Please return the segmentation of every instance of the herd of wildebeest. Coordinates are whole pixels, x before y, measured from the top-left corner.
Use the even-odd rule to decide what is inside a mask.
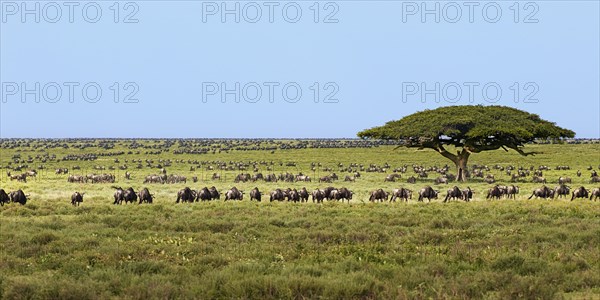
[[[187,184],[189,179],[185,175],[167,174],[167,169],[176,164],[189,164],[190,179],[194,184],[199,181],[197,170],[201,171],[205,181],[225,181],[233,179],[234,184],[261,181],[274,183],[283,182],[295,183],[300,182],[308,184],[314,182],[331,184],[341,179],[350,185],[361,178],[361,173],[382,173],[383,182],[396,182],[404,178],[408,184],[427,183],[424,187],[416,191],[415,197],[418,201],[438,199],[438,195],[443,196],[443,201],[457,200],[470,201],[475,193],[471,188],[452,187],[443,195],[429,184],[448,184],[456,179],[450,172],[451,166],[442,166],[403,165],[394,168],[386,163],[382,165],[353,163],[345,164],[339,163],[328,166],[312,161],[310,168],[314,178],[300,171],[295,174],[287,172],[275,174],[275,170],[300,169],[295,162],[254,161],[236,162],[152,158],[168,153],[175,155],[257,150],[273,151],[286,149],[375,147],[398,144],[392,141],[334,140],[293,141],[249,139],[245,140],[159,140],[143,144],[136,141],[113,140],[89,141],[54,140],[33,142],[29,140],[2,140],[0,144],[1,149],[29,148],[43,153],[35,156],[22,157],[20,153],[15,154],[4,168],[8,179],[24,182],[29,178],[38,178],[43,173],[48,177],[47,162],[60,166],[54,170],[54,176],[65,176],[67,182],[81,184],[112,184],[114,190],[114,204],[129,203],[153,203],[154,196],[146,186],[137,192],[131,187],[124,189],[115,185],[118,176],[114,172],[123,172],[122,176],[126,181],[135,180],[135,170],[147,169],[158,170],[155,174],[142,176],[144,185],[165,184]],[[519,191],[518,183],[529,182],[544,184],[532,191],[528,199],[535,198],[551,199],[564,197],[596,199],[600,198],[600,188],[571,187],[572,178],[559,176],[556,187],[545,186],[548,182],[543,173],[551,168],[547,166],[530,167],[470,165],[468,175],[469,179],[488,183],[494,186],[479,193],[487,199],[515,199]],[[308,202],[310,198],[317,203],[325,201],[351,201],[354,193],[346,187],[327,186],[310,190],[305,187],[299,188],[273,188],[268,191],[261,191],[256,187],[249,192],[249,199],[259,201],[267,198],[271,201]],[[223,196],[224,200],[243,200],[245,192],[235,187],[220,191],[213,186],[195,190],[186,186],[173,196],[176,202],[189,202],[219,200]],[[369,201],[378,202],[399,200],[406,202],[413,198],[413,190],[406,187],[386,190],[380,188],[372,190],[367,196]],[[0,204],[13,203],[26,204],[28,197],[21,189],[8,193],[0,188]],[[81,168],[76,161],[96,161],[100,157],[111,157],[113,164],[93,166],[93,173],[85,175],[80,173]],[[77,149],[98,148],[96,153],[68,154],[61,158],[47,152],[52,148]],[[492,169],[505,173],[510,179],[510,184],[497,184],[495,176],[488,172]],[[83,202],[84,193],[75,192],[70,199],[74,206]],[[593,167],[589,166],[591,184],[600,183],[600,178]],[[122,159],[120,155],[146,155],[146,159]],[[123,151],[107,151],[114,149],[117,143],[129,150]],[[562,171],[571,170],[570,166],[556,166],[554,170]],[[579,178],[583,174],[578,169],[574,174]],[[432,173],[437,174],[433,180],[427,180]],[[177,143],[177,149],[170,148]],[[37,167],[29,166],[39,163]],[[336,171],[344,175],[338,176]]]

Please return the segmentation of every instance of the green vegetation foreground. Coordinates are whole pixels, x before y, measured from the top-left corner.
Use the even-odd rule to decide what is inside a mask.
[[[587,200],[525,200],[532,189],[540,184],[520,183],[522,193],[516,200],[486,201],[482,192],[491,186],[480,181],[469,183],[477,192],[475,201],[442,203],[440,199],[427,203],[416,203],[414,196],[410,203],[369,203],[367,199],[370,189],[407,186],[412,189],[433,184],[431,179],[410,185],[404,182],[384,183],[382,173],[366,173],[356,183],[334,182],[333,186],[346,186],[355,191],[357,196],[349,203],[327,202],[321,205],[311,203],[222,201],[175,204],[175,192],[184,185],[145,185],[158,197],[153,205],[113,205],[111,184],[75,184],[66,182],[66,176],[50,176],[21,183],[3,180],[2,185],[10,190],[22,187],[32,198],[23,206],[13,203],[0,207],[0,299],[94,299],[119,298],[143,299],[163,298],[248,298],[252,299],[295,298],[350,299],[355,298],[484,298],[499,299],[522,298],[563,298],[592,299],[600,297],[600,202]],[[375,163],[441,165],[446,160],[421,151],[381,147],[366,149],[311,149],[221,153],[201,156],[175,156],[167,152],[157,157],[175,159],[269,160],[298,162],[302,172],[314,160],[333,167],[337,162]],[[517,154],[491,151],[477,156],[477,164],[571,166],[569,173],[553,170],[545,173],[552,182],[581,168],[585,176],[573,178],[573,185],[591,186],[585,166],[598,164],[598,145],[543,145],[532,149],[544,153],[534,157],[522,157]],[[228,181],[187,183],[194,188],[216,184],[221,190],[234,186],[232,170]],[[157,170],[144,170],[129,182],[119,178],[118,185],[140,187],[143,176]],[[70,206],[70,194],[76,190],[89,193],[80,207]],[[281,183],[256,183],[264,191],[293,184]],[[168,169],[172,172],[187,175],[188,165],[182,164]],[[1,160],[11,159],[13,150],[3,150]],[[88,164],[113,164],[111,157]],[[496,172],[499,182],[508,182],[509,177]],[[237,184],[247,192],[255,183]],[[453,184],[436,186],[443,192]],[[306,187],[323,186],[329,184],[310,183]]]

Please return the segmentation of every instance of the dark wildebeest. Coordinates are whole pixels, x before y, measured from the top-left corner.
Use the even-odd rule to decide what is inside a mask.
[[[138,194],[139,201],[138,204],[145,202],[149,204],[152,204],[153,200],[153,196],[149,191],[147,188],[143,188]]]
[[[332,178],[329,176],[323,176],[325,177],[320,177],[319,180],[319,182],[326,182],[330,183],[332,182]]]
[[[133,203],[137,201],[138,200],[137,193],[132,189],[134,188],[130,187],[124,191],[123,195],[123,199],[127,205],[129,202]]]
[[[467,202],[469,202],[473,197],[473,193],[469,186],[466,189],[462,190],[463,200]]]
[[[8,194],[2,189],[0,189],[0,204],[2,207],[5,203],[9,203],[10,202],[10,198]]]
[[[319,189],[315,189],[312,193],[312,199],[313,203],[314,203],[316,199],[317,203],[321,203],[325,197],[325,193],[324,191]]]
[[[454,188],[448,190],[447,193],[447,194],[443,202],[445,203],[446,202],[449,200],[463,199],[463,195],[461,190],[456,186],[452,187]]]
[[[596,201],[599,197],[600,199],[600,188],[593,188],[591,192],[590,193],[590,198],[588,199]]]
[[[412,184],[416,183],[417,179],[416,177],[412,176],[407,179],[407,183],[411,183]]]
[[[177,198],[176,203],[179,203],[180,201],[185,202],[194,202],[194,201],[196,197],[195,193],[189,187],[185,187],[185,188],[179,191],[177,195]]]
[[[309,194],[306,188],[304,187],[302,187],[298,193],[299,193],[301,203],[302,202],[308,202]]]
[[[423,202],[423,199],[425,198],[429,199],[428,200],[429,203],[433,197],[434,200],[438,198],[438,194],[439,192],[435,190],[431,187],[430,186],[426,186],[419,191],[419,196],[418,201]]]
[[[83,202],[83,197],[85,193],[83,193],[75,192],[74,194],[73,192],[71,199],[71,203],[73,206],[77,206],[81,203]]]
[[[357,177],[353,176],[346,175],[344,179],[344,181],[349,182],[355,182],[356,178]]]
[[[503,193],[499,186],[497,185],[488,190],[488,192],[486,196],[486,199],[495,198],[498,200],[499,200]]]
[[[546,183],[546,179],[544,177],[538,176],[533,176],[532,181],[534,183],[541,183],[545,184]]]
[[[341,200],[342,202],[345,200],[347,200],[349,204],[349,202],[352,198],[353,193],[351,191],[344,187],[340,188],[333,198],[336,200]],[[387,194],[386,197],[387,199]]]
[[[121,203],[124,199],[124,190],[120,187],[113,187],[115,186],[111,187],[114,188],[116,190],[114,194],[114,200],[113,204],[121,204]]]
[[[408,202],[408,199],[412,197],[412,192],[409,190],[405,188],[401,188],[399,189],[393,189],[392,192],[392,196],[390,200],[390,202],[395,202],[397,198],[406,202]]]
[[[209,190],[209,191],[211,195],[211,199],[214,200],[219,200],[220,198],[220,194],[216,187],[212,186]]]
[[[257,200],[259,203],[261,200],[261,193],[257,187],[256,187],[250,191],[250,200]]]
[[[574,190],[573,189],[572,197],[571,201],[572,201],[576,198],[587,198],[589,195],[588,190],[587,190],[582,186],[578,188]]]
[[[336,188],[330,186],[323,189],[325,197],[326,200],[330,200],[333,199],[331,195],[331,192],[334,190],[336,190]]]
[[[560,184],[560,185],[556,187],[555,186],[554,193],[558,198],[567,197],[570,192],[570,188],[564,184]]]
[[[530,197],[527,198],[530,199],[535,196],[537,200],[537,198],[545,198],[543,199],[550,198],[554,198],[554,190],[551,189],[544,185],[540,188],[535,189]]]
[[[370,197],[369,196],[369,201],[375,202],[378,201],[383,202],[385,199],[387,202],[389,194],[382,189],[378,189],[373,191],[372,190]]]
[[[25,205],[27,201],[27,197],[21,189],[19,189],[19,190],[11,192],[9,195],[11,202],[16,203],[20,203],[21,205]]]
[[[201,201],[205,201],[212,200],[212,196],[208,188],[206,187],[203,188],[197,192],[197,196],[196,201],[201,200]]]
[[[592,176],[590,180],[590,183],[596,183],[600,182],[600,176]]]
[[[243,192],[239,190],[234,186],[230,190],[226,192],[225,197],[225,201],[230,200],[243,200]]]

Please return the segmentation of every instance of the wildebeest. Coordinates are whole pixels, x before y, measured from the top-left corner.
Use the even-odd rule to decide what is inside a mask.
[[[448,200],[463,199],[463,194],[461,190],[456,186],[454,186],[454,187],[448,190],[447,193],[447,194],[443,202],[447,202]]]
[[[298,192],[295,188],[288,191],[288,201],[297,202],[301,201],[300,200],[300,197]]]
[[[325,193],[323,190],[319,189],[315,189],[312,193],[312,198],[313,204],[316,200],[317,203],[321,203],[325,197]]]
[[[546,179],[544,177],[538,176],[533,176],[532,181],[534,183],[541,183],[545,184],[546,183]]]
[[[400,188],[398,189],[393,189],[392,192],[392,196],[390,200],[390,202],[395,202],[397,198],[406,202],[408,202],[408,199],[412,197],[412,192],[409,190],[405,188]]]
[[[432,187],[428,186],[426,186],[419,191],[419,196],[418,201],[422,202],[424,198],[427,198],[429,202],[430,202],[432,198],[437,200],[439,191],[434,190]]]
[[[82,193],[76,192],[72,194],[71,199],[71,203],[73,206],[77,206],[81,203],[83,202],[83,197],[85,193]]]
[[[195,192],[190,189],[189,187],[185,187],[185,188],[180,190],[177,195],[177,198],[176,203],[183,202],[194,202],[194,201],[196,197]]]
[[[319,182],[326,182],[330,183],[332,182],[332,178],[329,176],[324,176],[319,178]]]
[[[417,179],[416,177],[412,176],[407,179],[407,183],[411,183],[412,184],[416,183]]]
[[[555,196],[559,198],[566,197],[568,197],[570,191],[569,187],[564,184],[560,184],[559,186],[555,187],[554,192]]]
[[[9,203],[10,202],[10,198],[8,194],[6,193],[4,189],[0,189],[0,204],[2,207],[5,203]]]
[[[559,177],[558,182],[561,185],[563,185],[567,183],[572,183],[572,179],[569,177],[561,177],[563,176]]]
[[[544,185],[540,188],[535,189],[532,193],[532,195],[527,199],[530,199],[535,196],[537,200],[537,198],[542,198],[546,199],[547,198],[551,198],[551,200],[554,196],[554,190],[551,189]]]
[[[230,200],[243,200],[243,192],[239,190],[234,186],[229,190],[226,192],[225,197],[225,201]]]
[[[384,182],[394,182],[397,180],[395,179],[401,178],[401,175],[399,174],[390,174],[385,177]]]
[[[463,200],[467,202],[469,202],[473,197],[473,193],[469,186],[466,189],[462,190]]]
[[[28,199],[27,198],[27,197],[21,189],[19,189],[19,190],[11,192],[9,195],[10,201],[14,203],[20,203],[21,205],[25,205]]]
[[[201,201],[205,201],[212,200],[212,196],[208,188],[207,187],[203,187],[202,189],[197,192],[197,194],[196,201],[200,200]]]
[[[145,202],[149,204],[152,204],[153,200],[153,196],[149,191],[147,188],[143,188],[138,194],[139,201],[138,204]]]
[[[448,179],[444,177],[441,176],[436,178],[434,183],[437,184],[448,184]]]
[[[509,199],[511,198],[516,199],[516,194],[520,193],[519,192],[519,187],[514,185],[511,185],[507,187],[506,191],[506,195]]]
[[[332,198],[339,201],[340,199],[343,203],[344,200],[347,200],[349,204],[349,202],[352,198],[353,193],[351,191],[344,187],[340,188],[342,189],[337,190],[337,191],[333,196],[332,194]],[[387,192],[386,194],[386,199],[387,197]]]
[[[120,187],[113,187],[115,186],[111,187],[115,189],[114,197],[114,201],[113,204],[121,204],[121,203],[124,199],[124,190]]]
[[[137,195],[137,194],[132,187],[127,188],[129,189],[124,190],[123,196],[123,200],[124,200],[126,204],[130,202],[132,203],[136,202],[138,198]]]
[[[598,199],[599,197],[600,199],[600,188],[593,188],[591,192],[590,193],[590,198],[588,199],[593,200],[594,200],[594,201]]]
[[[309,194],[306,188],[304,187],[302,187],[298,193],[299,193],[301,203],[302,202],[308,202]]]
[[[211,199],[214,200],[219,200],[220,198],[220,194],[218,190],[217,190],[215,186],[212,186],[209,190],[209,191],[211,195]]]
[[[489,189],[487,195],[486,194],[486,199],[495,198],[499,200],[503,193],[499,185],[495,185],[495,186]]]
[[[282,190],[278,188],[277,189],[271,192],[270,195],[270,202],[275,201],[283,201],[285,197],[285,196]]]
[[[382,189],[378,189],[371,192],[371,196],[369,197],[369,201],[374,202],[378,201],[383,202],[385,199],[387,202],[389,194],[385,191]]]
[[[257,187],[256,187],[250,191],[250,200],[257,200],[259,203],[261,200],[261,193]]]
[[[164,184],[167,178],[167,176],[165,175],[150,175],[146,176],[144,181],[142,182],[145,183],[160,183]]]
[[[572,196],[571,201],[572,201],[576,198],[586,198],[589,196],[589,192],[582,186],[578,188],[574,190],[573,189]]]

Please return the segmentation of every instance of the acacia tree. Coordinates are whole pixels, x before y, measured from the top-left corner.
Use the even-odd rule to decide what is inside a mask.
[[[365,130],[358,133],[358,137],[391,140],[401,140],[401,146],[421,149],[428,148],[436,151],[443,156],[451,160],[457,166],[457,180],[466,181],[467,164],[469,156],[473,153],[503,148],[506,152],[512,149],[524,156],[536,154],[533,152],[524,152],[523,148],[525,143],[538,139],[552,139],[571,138],[575,136],[575,132],[560,127],[551,122],[542,119],[537,115],[522,111],[514,108],[502,106],[451,106],[418,112],[407,116],[399,120],[387,122],[385,125]],[[454,154],[445,149],[446,145],[458,147],[458,152]]]

